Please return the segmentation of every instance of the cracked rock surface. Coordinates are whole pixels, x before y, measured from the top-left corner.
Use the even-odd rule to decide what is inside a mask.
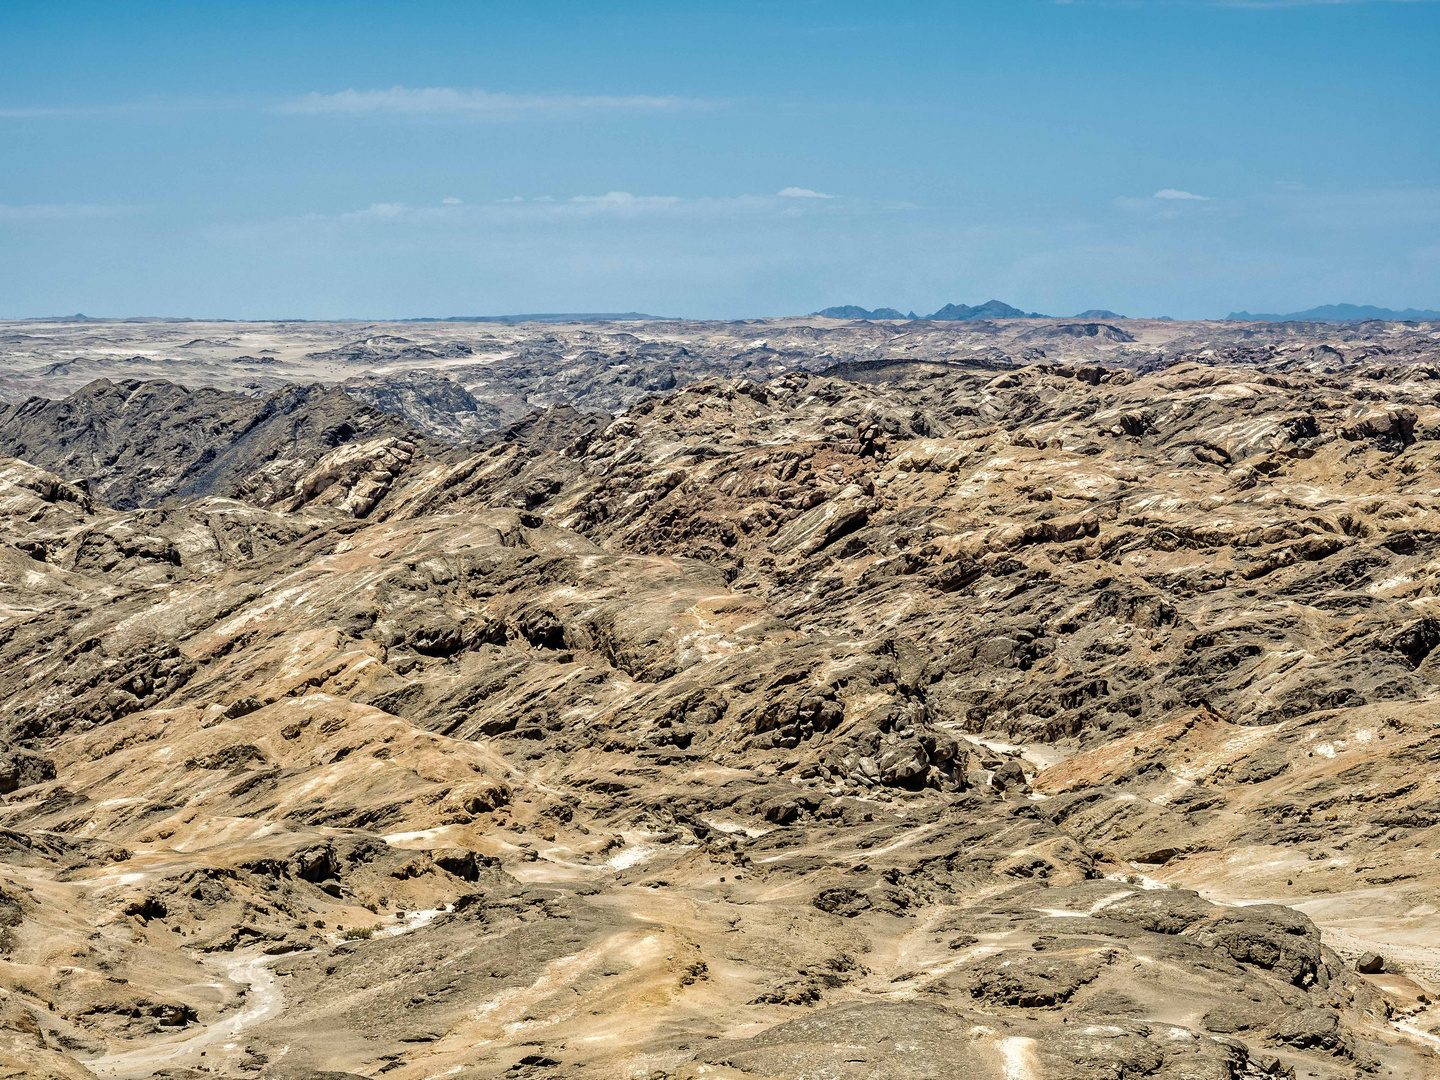
[[[467,428],[448,406],[417,425],[412,392],[390,387],[380,409],[330,386],[202,389],[115,378],[0,413],[0,811],[0,1065],[7,1075],[65,1077],[316,1077],[979,1078],[1045,1080],[1433,1077],[1440,1074],[1437,672],[1440,661],[1440,389],[1434,329],[1378,324],[1304,332],[1125,323],[1124,337],[1036,325],[965,328],[991,343],[962,357],[833,356],[834,345],[897,328],[820,320],[806,340],[795,323],[711,326],[710,337],[793,351],[777,368],[715,371],[630,334],[665,386],[533,411],[524,379],[505,384],[520,405]],[[385,359],[438,373],[479,356],[478,340],[375,334],[336,344],[308,326],[273,351],[356,368]]]

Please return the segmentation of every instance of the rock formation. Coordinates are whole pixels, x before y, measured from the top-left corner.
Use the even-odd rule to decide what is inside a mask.
[[[1436,824],[1440,817],[1435,727],[1440,421],[1433,340],[1285,338],[1144,363],[1025,361],[1022,344],[979,355],[818,358],[822,340],[763,376],[695,374],[677,354],[673,384],[605,412],[556,404],[455,447],[331,388],[242,393],[110,381],[0,415],[0,835],[0,1060],[13,1076],[211,1076],[907,1078],[946,1075],[1045,1080],[1437,1075]],[[1209,331],[1175,323],[1171,342]]]

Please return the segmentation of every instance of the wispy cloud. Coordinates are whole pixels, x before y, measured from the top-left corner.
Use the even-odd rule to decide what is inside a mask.
[[[0,105],[0,120],[29,121],[79,119],[114,116],[139,118],[220,111],[253,111],[316,116],[443,116],[499,119],[524,115],[615,112],[663,113],[712,107],[718,102],[672,95],[529,95],[464,88],[409,88],[397,86],[386,90],[346,90],[336,93],[314,93],[284,100],[252,96],[241,98],[169,98],[124,102],[24,105]]]
[[[612,191],[598,195],[507,197],[484,203],[468,203],[448,197],[437,204],[415,205],[399,202],[380,202],[361,209],[334,214],[310,214],[308,220],[365,223],[398,223],[418,226],[433,225],[461,226],[487,223],[653,218],[657,217],[712,218],[792,218],[830,212],[849,205],[849,201],[830,201],[834,196],[753,195],[711,196],[649,195]],[[850,205],[850,212],[865,213],[866,206]]]
[[[1318,188],[1292,181],[1278,181],[1248,192],[1227,193],[1224,197],[1199,197],[1169,188],[1150,197],[1120,196],[1110,203],[1133,221],[1160,222],[1205,222],[1208,229],[1223,221],[1235,222],[1247,219],[1257,227],[1300,230],[1305,237],[1342,232],[1425,229],[1440,226],[1440,185],[1401,183],[1359,188]]]
[[[1246,199],[1242,198],[1219,199],[1175,188],[1164,188],[1147,197],[1119,196],[1112,200],[1112,205],[1134,219],[1156,222],[1167,221],[1214,221],[1218,218],[1231,218],[1245,212]]]
[[[92,204],[40,204],[12,205],[0,204],[0,221],[53,220],[112,217],[135,211],[133,207]]]
[[[705,103],[697,100],[675,96],[631,95],[627,96],[523,95],[477,89],[447,88],[409,88],[397,86],[386,90],[347,90],[336,93],[314,93],[280,103],[276,108],[283,113],[314,115],[438,115],[501,116],[534,113],[560,113],[586,111],[625,111],[662,112],[697,107]]]
[[[392,220],[410,215],[416,212],[404,203],[389,202],[387,203],[375,203],[364,209],[345,213],[340,216],[344,218],[360,220],[368,219],[375,220]]]
[[[597,196],[578,195],[567,200],[571,205],[590,206],[602,208],[610,207],[626,209],[663,208],[678,204],[685,200],[677,196],[636,196],[628,192],[613,191]]]
[[[778,191],[778,196],[790,198],[831,199],[837,198],[839,196],[819,192],[811,189],[791,186]]]

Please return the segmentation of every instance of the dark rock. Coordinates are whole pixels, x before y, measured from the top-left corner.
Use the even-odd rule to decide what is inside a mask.
[[[813,898],[812,903],[818,910],[848,918],[852,918],[871,908],[872,904],[870,897],[849,887],[838,887],[825,890]]]
[[[1356,970],[1365,974],[1373,974],[1385,972],[1386,964],[1384,957],[1374,952],[1366,952],[1361,955],[1356,963]]]

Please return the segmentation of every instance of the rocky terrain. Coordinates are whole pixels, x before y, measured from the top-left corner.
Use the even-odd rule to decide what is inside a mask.
[[[1057,1080],[1430,1077],[1440,1076],[1440,712],[1440,326],[1036,322],[884,325],[817,319],[769,323],[614,326],[7,324],[0,486],[0,1076],[52,1077],[723,1078]]]
[[[79,319],[0,323],[0,403],[22,404],[31,398],[63,399],[99,379],[173,382],[192,389],[215,387],[262,398],[296,385],[340,385],[357,400],[400,415],[425,434],[450,443],[466,443],[521,420],[536,409],[563,404],[615,414],[646,398],[707,378],[766,380],[794,370],[817,372],[839,365],[904,359],[953,362],[1103,364],[1141,373],[1182,360],[1338,371],[1363,360],[1410,363],[1434,353],[1434,324],[1390,322],[1182,322],[1129,319],[1098,309],[1068,319],[988,317],[1021,312],[997,301],[976,307],[950,304],[926,320],[895,322],[818,316],[738,322],[624,321],[579,323],[415,322],[257,323]],[[899,312],[845,307],[831,310],[889,318]]]

